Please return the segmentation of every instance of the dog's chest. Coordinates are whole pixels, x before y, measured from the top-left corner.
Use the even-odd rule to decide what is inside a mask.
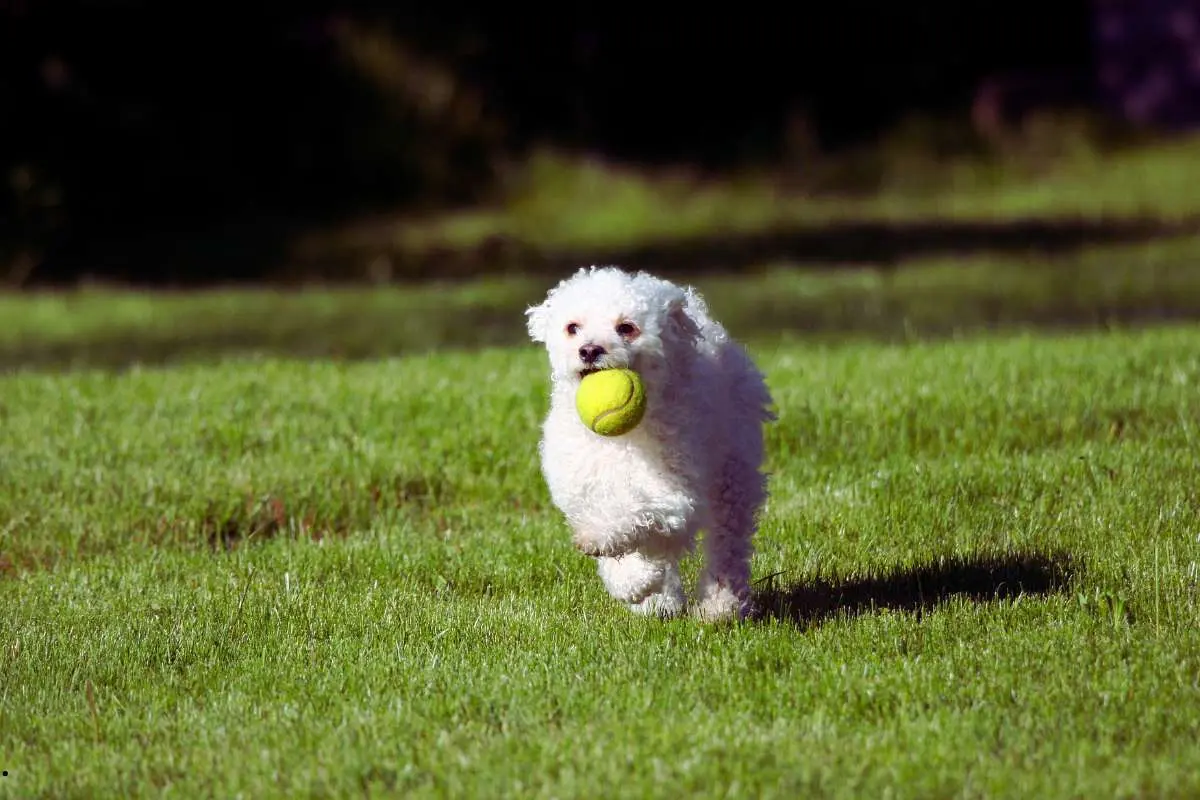
[[[569,515],[576,506],[601,507],[628,512],[649,505],[656,505],[659,498],[686,491],[685,478],[671,464],[670,451],[655,440],[647,429],[639,429],[620,437],[599,436],[565,418],[560,425],[550,421],[543,444],[543,468],[555,500]]]

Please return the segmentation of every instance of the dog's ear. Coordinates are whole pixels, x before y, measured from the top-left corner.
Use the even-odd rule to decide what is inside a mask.
[[[667,316],[668,326],[678,340],[690,343],[695,342],[700,336],[700,329],[696,321],[688,312],[688,304],[690,297],[688,293],[681,292],[669,301]]]
[[[548,301],[541,304],[528,308],[525,313],[527,317],[527,327],[530,338],[535,342],[544,343],[547,337],[548,313]]]

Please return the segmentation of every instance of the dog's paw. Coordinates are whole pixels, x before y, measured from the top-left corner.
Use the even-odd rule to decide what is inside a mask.
[[[747,618],[753,610],[751,601],[740,598],[726,587],[720,586],[702,596],[696,604],[691,609],[695,616],[702,621],[712,623],[741,620]]]
[[[629,609],[636,614],[661,618],[665,619],[680,616],[686,609],[686,599],[681,592],[664,591],[651,594],[639,602],[628,604]]]

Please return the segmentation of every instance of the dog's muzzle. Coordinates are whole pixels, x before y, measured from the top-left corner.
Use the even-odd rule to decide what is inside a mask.
[[[607,350],[599,345],[590,343],[582,346],[578,349],[579,360],[585,365],[577,370],[580,378],[599,371],[607,366],[604,362],[604,358],[607,354]]]

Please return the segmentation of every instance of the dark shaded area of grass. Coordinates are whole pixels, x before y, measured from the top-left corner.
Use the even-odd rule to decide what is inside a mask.
[[[411,246],[370,238],[359,243],[328,237],[309,250],[293,248],[290,244],[303,229],[280,223],[245,225],[192,239],[183,247],[176,236],[155,232],[124,242],[107,242],[89,257],[98,274],[121,276],[129,287],[209,288],[235,285],[262,286],[265,278],[244,279],[238,276],[263,275],[271,285],[294,286],[316,281],[326,285],[362,285],[380,258],[387,259],[389,280],[403,285],[439,280],[461,281],[503,275],[556,277],[583,264],[616,264],[676,276],[734,273],[782,261],[813,268],[837,268],[847,264],[866,264],[889,268],[913,259],[972,253],[1011,254],[1060,254],[1083,248],[1139,242],[1200,232],[1200,217],[1167,221],[1153,217],[1023,218],[1003,220],[841,220],[780,224],[745,232],[725,231],[662,235],[610,246],[553,245],[499,232],[470,243]],[[52,257],[34,277],[42,286],[69,285]]]
[[[96,367],[109,369],[250,354],[352,360],[396,356],[447,348],[470,349],[528,344],[522,311],[540,300],[547,288],[582,263],[615,263],[650,270],[698,285],[717,314],[739,338],[771,340],[783,335],[868,337],[893,340],[1016,326],[1056,328],[1138,324],[1200,317],[1200,244],[1195,221],[1160,222],[1145,218],[942,222],[840,222],[734,235],[705,235],[602,252],[519,257],[464,249],[447,259],[493,259],[494,272],[513,271],[510,277],[369,288],[335,288],[321,284],[292,290],[229,288],[189,293],[148,293],[93,291],[0,296],[0,370]],[[482,260],[468,271],[485,269]]]
[[[349,303],[338,315],[317,319],[306,316],[303,304],[280,300],[274,313],[267,311],[247,319],[232,313],[229,318],[214,317],[209,324],[166,324],[141,328],[115,327],[110,330],[100,329],[84,337],[57,340],[30,338],[0,346],[0,371],[22,368],[51,369],[82,368],[122,369],[138,364],[147,366],[252,354],[310,359],[321,358],[351,361],[423,352],[439,347],[475,347],[517,344],[519,328],[512,321],[520,312],[519,308],[500,317],[480,310],[460,332],[441,330],[438,319],[446,310],[435,306],[417,312],[426,334],[412,339],[396,327],[395,310],[362,310]]]
[[[933,563],[898,569],[880,576],[804,581],[784,587],[775,585],[776,575],[764,580],[765,587],[754,592],[758,618],[787,620],[801,627],[809,627],[840,616],[855,616],[885,609],[914,613],[919,616],[954,598],[961,598],[975,602],[1006,600],[1028,595],[1044,595],[1065,591],[1077,568],[1069,554],[1015,553],[1010,555],[992,556],[974,555],[942,558]]]

